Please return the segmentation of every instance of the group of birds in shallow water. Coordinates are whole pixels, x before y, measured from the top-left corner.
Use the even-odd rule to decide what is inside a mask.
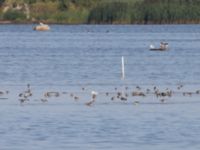
[[[180,90],[183,88],[183,85],[179,85],[176,87],[176,91],[174,90],[169,90],[171,89],[167,88],[164,90],[160,90],[158,87],[154,86],[154,87],[150,89],[150,88],[143,89],[139,86],[135,86],[134,90],[127,86],[122,89],[117,87],[113,89],[113,92],[101,92],[91,91],[90,95],[91,95],[90,99],[84,103],[87,106],[91,106],[96,102],[97,98],[97,96],[104,96],[104,100],[106,97],[112,101],[121,101],[125,102],[129,99],[134,99],[134,104],[138,104],[141,102],[140,101],[133,98],[134,97],[139,97],[143,98],[148,96],[151,95],[155,97],[159,100],[160,103],[164,103],[168,101],[166,100],[176,94],[180,94],[183,96],[191,96],[195,94],[198,95],[200,94],[200,90],[197,90],[193,92],[184,92]],[[80,98],[81,93],[88,93],[89,91],[85,88],[81,88],[81,92],[65,92],[49,91],[44,93],[42,97],[39,100],[44,103],[48,102],[50,98],[57,98],[61,96],[62,95],[69,95],[69,97],[75,101],[77,101],[81,100],[81,96]],[[26,90],[25,90],[18,95],[19,101],[21,105],[23,105],[31,100],[33,96],[33,93],[30,84],[27,84]],[[10,91],[6,91],[4,92],[0,91],[0,97],[6,94],[8,95]]]

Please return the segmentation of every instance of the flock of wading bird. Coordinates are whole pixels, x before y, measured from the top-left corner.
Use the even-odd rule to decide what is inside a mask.
[[[47,103],[50,99],[55,99],[63,96],[64,95],[68,95],[70,99],[71,99],[76,102],[80,101],[85,98],[81,97],[82,94],[86,94],[91,97],[87,100],[89,101],[84,101],[85,106],[92,106],[97,100],[98,96],[104,99],[108,99],[113,102],[127,102],[128,100],[132,100],[133,104],[140,104],[140,102],[139,97],[144,98],[149,96],[153,96],[159,100],[158,103],[167,103],[167,100],[173,96],[174,95],[178,94],[181,96],[185,96],[200,95],[200,90],[198,90],[191,92],[186,92],[182,90],[183,86],[184,85],[178,85],[175,90],[172,90],[168,88],[162,90],[155,86],[152,86],[152,88],[141,88],[140,86],[136,86],[133,88],[128,87],[128,86],[122,88],[118,88],[116,87],[111,91],[113,92],[103,92],[91,91],[85,87],[81,87],[81,92],[68,92],[48,91],[43,93],[41,98],[37,99],[43,103]],[[35,98],[33,98],[34,94],[33,89],[32,91],[30,84],[27,84],[27,86],[25,90],[18,95],[19,101],[21,105],[27,104]],[[7,95],[11,92],[6,91],[5,92],[0,91],[0,97]],[[87,94],[90,93],[89,95]]]
[[[138,98],[132,98],[135,97],[139,97],[143,98],[151,95],[152,96],[156,97],[159,101],[159,103],[166,103],[168,99],[172,97],[173,95],[178,94],[184,96],[200,95],[200,90],[193,91],[193,92],[189,91],[186,92],[180,89],[184,88],[183,87],[183,85],[178,85],[175,90],[174,90],[167,88],[163,90],[164,89],[159,89],[158,87],[154,86],[151,88],[142,88],[139,86],[134,87],[134,89],[130,87],[127,86],[118,88],[116,87],[111,91],[113,92],[103,92],[91,91],[87,89],[84,87],[81,88],[81,92],[68,92],[48,91],[43,93],[41,98],[38,100],[44,103],[48,102],[51,98],[55,99],[60,97],[63,95],[70,95],[68,96],[76,102],[85,99],[82,97],[81,99],[81,94],[88,94],[89,91],[91,95],[91,96],[89,100],[84,103],[84,104],[88,106],[92,106],[96,101],[98,96],[101,98],[105,99],[106,97],[110,99],[112,101],[121,101],[125,102],[129,99],[135,100],[133,102],[134,105],[141,103],[141,101],[137,99],[140,99]],[[23,105],[33,99],[33,92],[29,83],[27,86],[26,90],[22,92],[18,95],[20,104]],[[125,78],[125,73],[124,58],[122,55],[122,61],[121,72],[122,74],[121,79],[124,80]],[[1,97],[9,94],[9,91],[0,91],[0,99],[6,99],[6,98]],[[100,97],[100,96],[104,96],[105,97]]]

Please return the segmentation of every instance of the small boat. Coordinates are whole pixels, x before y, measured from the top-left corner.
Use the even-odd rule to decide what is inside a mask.
[[[46,24],[40,23],[40,24],[34,27],[33,29],[37,31],[46,31],[50,30],[50,27]]]
[[[150,48],[151,51],[165,51],[167,49],[161,48]]]
[[[168,43],[161,42],[160,45],[160,46],[161,47],[157,48],[153,45],[151,43],[150,48],[149,50],[154,51],[164,51],[168,49]]]

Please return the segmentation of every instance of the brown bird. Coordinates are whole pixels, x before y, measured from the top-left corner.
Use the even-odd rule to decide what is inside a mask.
[[[85,103],[85,105],[90,106],[95,102],[95,99],[94,99],[90,101]]]
[[[59,95],[59,92],[47,92],[43,95],[46,97],[59,97],[60,93]]]
[[[144,96],[142,97],[147,96],[142,92],[132,92],[132,96]]]
[[[98,94],[99,93],[95,91],[91,91],[92,99],[91,101],[85,103],[85,105],[90,106],[95,102],[96,97]]]

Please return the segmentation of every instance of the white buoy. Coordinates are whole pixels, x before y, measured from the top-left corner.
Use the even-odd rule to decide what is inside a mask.
[[[125,78],[125,70],[124,57],[122,56],[121,62],[122,60],[121,64],[122,62],[121,67],[122,71],[121,69],[122,73],[121,71],[122,74],[121,75],[121,79],[124,80]]]

